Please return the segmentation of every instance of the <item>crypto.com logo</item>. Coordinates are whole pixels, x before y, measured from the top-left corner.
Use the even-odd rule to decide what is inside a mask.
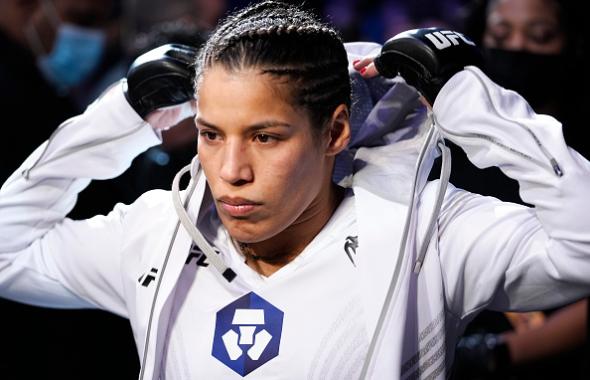
[[[213,342],[212,355],[241,376],[245,376],[278,355],[280,343],[284,313],[256,294],[251,292],[229,304],[217,312],[214,338]]]

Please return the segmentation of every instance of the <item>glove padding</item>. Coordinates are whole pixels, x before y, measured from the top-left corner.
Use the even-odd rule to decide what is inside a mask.
[[[138,57],[132,64],[127,74],[127,85],[125,91],[125,97],[136,112],[145,119],[148,114],[160,108],[181,104],[193,99],[195,94],[193,85],[194,77],[194,65],[196,61],[198,50],[189,46],[177,44],[167,44],[152,50]]]
[[[403,32],[391,38],[383,45],[380,55],[375,58],[374,64],[381,75],[390,78],[400,75],[405,79],[407,83],[415,87],[426,99],[432,106],[440,90],[451,77],[466,66],[471,65],[481,67],[483,62],[482,54],[475,44],[460,33],[439,28],[425,28]]]

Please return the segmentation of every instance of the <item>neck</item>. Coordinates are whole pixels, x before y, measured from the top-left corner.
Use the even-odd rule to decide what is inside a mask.
[[[324,192],[320,194],[296,221],[282,232],[265,241],[250,244],[238,243],[240,249],[246,260],[246,264],[264,276],[270,276],[297,257],[324,227],[331,217],[343,198],[344,190],[331,183]]]

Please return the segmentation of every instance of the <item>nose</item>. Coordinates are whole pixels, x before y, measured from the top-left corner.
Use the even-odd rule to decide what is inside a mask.
[[[503,48],[509,50],[513,50],[517,51],[526,49],[527,39],[525,34],[521,32],[516,31],[511,33],[509,37],[504,41]]]
[[[239,141],[228,141],[224,147],[220,173],[220,178],[226,183],[238,186],[251,182],[253,179],[253,173],[251,165],[248,159],[247,151]]]

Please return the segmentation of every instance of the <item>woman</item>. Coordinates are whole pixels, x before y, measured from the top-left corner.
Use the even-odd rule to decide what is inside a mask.
[[[583,117],[587,101],[586,87],[588,83],[588,76],[584,70],[588,66],[587,31],[583,28],[585,15],[583,3],[557,0],[484,0],[474,2],[465,21],[466,33],[484,48],[485,53],[487,74],[500,85],[518,92],[526,98],[536,112],[550,114],[564,123],[566,141],[586,156],[588,155],[588,147],[583,138],[584,122]]]
[[[53,137],[27,160],[2,189],[0,201],[2,240],[2,295],[35,304],[68,307],[100,307],[130,318],[142,362],[141,378],[240,378],[251,373],[253,378],[443,378],[455,338],[470,318],[483,308],[516,309],[563,302],[588,292],[589,248],[586,195],[588,163],[567,149],[558,135],[558,122],[529,113],[522,98],[500,90],[475,67],[458,74],[440,91],[433,108],[439,129],[432,129],[416,92],[405,85],[351,74],[357,98],[351,103],[347,53],[336,32],[294,6],[272,1],[256,4],[229,17],[212,35],[197,60],[196,85],[199,155],[188,169],[193,178],[187,191],[178,192],[179,173],[173,184],[172,198],[164,191],[147,192],[131,206],[117,206],[112,213],[76,223],[63,218],[87,179],[113,177],[140,151],[159,142],[157,135],[137,114],[146,115],[156,132],[173,124],[174,111],[146,112],[130,80],[126,98],[123,87],[117,84],[81,116],[64,124]],[[439,130],[470,151],[480,166],[499,164],[523,183],[523,193],[539,209],[533,210],[446,187],[443,181],[425,182],[440,136]],[[343,163],[354,153],[353,171],[339,187],[331,181],[336,158]],[[348,47],[364,55],[375,50],[375,46],[357,45]],[[504,118],[487,110],[501,99]],[[564,175],[551,170],[546,153],[558,164]],[[487,138],[469,138],[483,124]],[[527,129],[534,123],[537,128],[533,139]],[[521,127],[513,128],[517,116]]]

